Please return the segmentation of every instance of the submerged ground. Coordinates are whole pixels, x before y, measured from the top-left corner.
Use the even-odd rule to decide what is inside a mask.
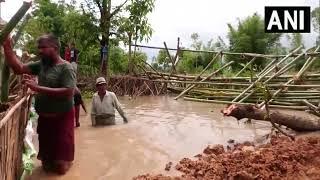
[[[45,173],[41,170],[39,162],[37,160],[37,166],[32,175],[27,178],[37,180],[48,180],[52,179],[57,180],[127,180],[139,175],[149,173],[169,175],[177,175],[182,174],[173,168],[168,172],[164,170],[167,162],[173,162],[173,166],[185,157],[192,157],[200,153],[210,144],[218,144],[227,145],[228,140],[232,139],[237,142],[252,141],[260,143],[266,138],[262,136],[270,132],[270,124],[266,122],[255,121],[251,124],[239,123],[233,118],[227,117],[223,117],[220,111],[225,105],[190,102],[181,100],[176,101],[171,97],[166,96],[160,97],[139,97],[135,100],[125,96],[119,98],[128,115],[130,122],[127,124],[123,124],[121,119],[117,113],[117,125],[113,126],[95,128],[91,127],[90,116],[81,111],[81,127],[76,129],[76,154],[74,164],[71,170],[65,176],[57,176]],[[90,109],[90,102],[87,100],[87,108]]]

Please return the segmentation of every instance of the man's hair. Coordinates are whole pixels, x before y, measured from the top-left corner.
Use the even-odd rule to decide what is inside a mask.
[[[53,46],[57,46],[55,47],[59,50],[61,45],[59,39],[60,38],[58,38],[52,34],[45,34],[41,36],[37,39],[37,42],[38,44],[43,41],[46,41],[52,43]]]

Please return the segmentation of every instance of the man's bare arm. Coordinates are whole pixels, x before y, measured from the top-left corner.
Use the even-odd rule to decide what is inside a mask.
[[[16,74],[32,74],[30,69],[29,69],[27,65],[23,64],[17,57],[13,50],[12,46],[12,42],[11,38],[7,38],[4,43],[3,45],[5,58],[6,63],[11,67]]]

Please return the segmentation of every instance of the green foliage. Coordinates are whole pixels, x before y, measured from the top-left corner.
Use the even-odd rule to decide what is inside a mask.
[[[188,52],[182,51],[180,55],[180,61],[177,67],[178,72],[183,72],[194,73],[199,72],[209,64],[215,55],[215,53],[201,52],[202,53]],[[221,37],[220,37],[215,41],[211,39],[205,43],[200,40],[200,36],[196,33],[192,33],[191,36],[192,41],[191,48],[195,50],[212,51],[216,51],[225,50],[227,47]],[[219,60],[216,60],[212,67],[208,69],[210,70],[214,67],[219,67],[221,63]]]
[[[319,33],[320,33],[320,7],[315,8],[312,12],[312,19],[314,30]],[[319,45],[320,45],[320,36],[318,33],[316,44]]]
[[[79,71],[80,75],[92,76],[99,73],[100,69],[100,45],[98,41],[98,37],[101,33],[99,22],[101,22],[96,18],[95,3],[89,2],[85,5],[81,4],[81,10],[75,7],[74,4],[67,4],[61,1],[59,3],[55,3],[49,0],[36,0],[32,19],[29,20],[24,32],[21,44],[25,50],[35,54],[37,53],[36,41],[39,36],[46,33],[52,33],[60,38],[61,44],[60,52],[62,57],[64,57],[64,51],[66,44],[74,42],[76,47],[80,52],[79,57]],[[132,26],[128,26],[129,29],[133,27],[138,30],[136,36],[132,36],[141,40],[146,40],[150,37],[152,32],[151,27],[148,23],[145,16],[153,9],[154,0],[145,0],[143,2],[132,0],[130,4],[125,8],[130,15],[128,19]],[[110,40],[109,55],[110,58],[109,63],[111,73],[117,74],[127,72],[128,68],[128,56],[126,52],[118,46],[119,41],[127,42],[127,40],[120,37]],[[116,16],[112,19],[112,30],[116,31],[119,27],[125,23],[113,20],[126,20],[124,14],[120,14],[122,15]],[[136,57],[137,61],[146,61],[146,55],[139,52],[138,51]],[[137,23],[139,19],[141,22]],[[129,20],[135,20],[133,22]]]
[[[185,52],[181,53],[181,58],[180,62],[177,67],[177,71],[181,73],[196,73],[197,66],[196,61],[196,57],[198,56],[194,53],[190,52]]]
[[[232,52],[238,52],[259,53],[264,54],[269,53],[274,45],[279,41],[281,34],[272,33],[264,33],[264,23],[262,19],[259,15],[255,14],[249,17],[242,21],[239,20],[237,27],[235,27],[228,23],[229,32],[228,34],[230,47],[228,48]],[[243,63],[245,64],[251,60],[250,58],[240,58],[242,59],[237,59],[236,63],[233,64],[233,68],[237,69],[241,68],[238,63]],[[257,60],[253,63],[258,65],[259,67],[264,65],[264,61],[260,60]],[[227,59],[230,60],[234,60],[236,56],[228,56]]]
[[[166,51],[166,50],[161,49],[161,51],[160,49],[156,58],[156,61],[159,66],[161,66],[163,71],[169,71],[171,69],[172,63],[168,56],[167,52]],[[170,55],[173,60],[174,58],[174,57],[171,53]]]
[[[298,33],[294,33],[290,35],[287,35],[287,37],[290,43],[290,48],[289,50],[291,51],[297,48],[302,45],[304,49],[303,39],[302,34]],[[297,66],[295,66],[296,70],[299,70],[303,65],[305,61],[301,60],[303,59],[305,60],[304,58],[300,58],[302,59],[297,61]],[[300,50],[296,53],[302,53],[303,50]]]

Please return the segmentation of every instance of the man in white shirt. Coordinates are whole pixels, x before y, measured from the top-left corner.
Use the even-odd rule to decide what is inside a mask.
[[[115,124],[115,109],[118,109],[117,110],[122,117],[125,123],[129,122],[116,96],[113,92],[110,92],[106,90],[106,86],[107,84],[105,78],[101,77],[98,77],[96,81],[96,85],[97,91],[93,96],[92,103],[91,116],[92,124],[93,126],[98,125],[111,125]]]

